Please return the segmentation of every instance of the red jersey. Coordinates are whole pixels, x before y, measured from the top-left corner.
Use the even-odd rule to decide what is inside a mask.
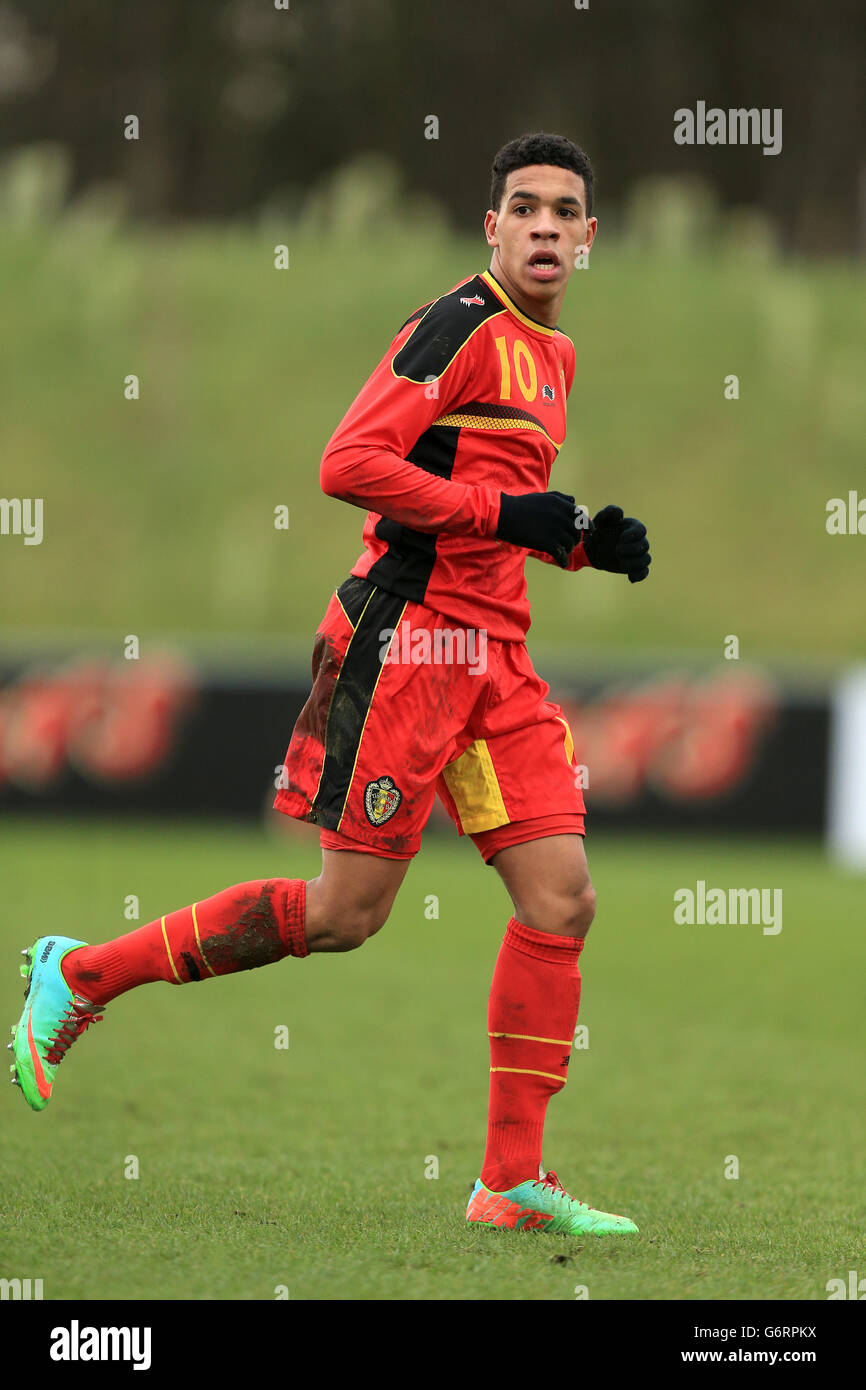
[[[369,509],[363,532],[364,551],[351,571],[383,589],[434,609],[461,626],[486,631],[491,638],[522,641],[531,623],[524,570],[527,553],[552,564],[552,557],[495,539],[502,493],[546,492],[553,464],[566,433],[566,398],[573,383],[576,361],[572,340],[521,312],[489,270],[460,281],[451,291],[419,309],[405,322],[328,443],[321,464],[321,484],[327,494]],[[569,570],[588,565],[581,542],[571,554]]]

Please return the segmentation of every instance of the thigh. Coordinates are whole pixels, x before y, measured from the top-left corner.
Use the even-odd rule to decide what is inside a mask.
[[[305,934],[310,951],[341,951],[357,948],[385,924],[411,861],[394,859],[363,852],[323,850],[321,875],[306,884]]]
[[[466,665],[436,658],[453,654],[440,639],[447,620],[422,606],[381,590],[363,579],[352,579],[336,593],[320,643],[325,654],[317,670],[313,691],[295,726],[275,804],[277,809],[347,838],[395,855],[412,855],[419,849],[422,831],[432,809],[437,777],[453,753],[482,685]]]
[[[329,917],[343,914],[347,908],[366,910],[379,907],[387,917],[411,861],[382,857],[373,853],[345,851],[323,850],[321,875],[310,883],[316,884],[317,911]]]

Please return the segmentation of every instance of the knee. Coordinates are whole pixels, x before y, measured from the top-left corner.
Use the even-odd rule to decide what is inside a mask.
[[[518,919],[530,926],[559,935],[585,937],[594,918],[596,907],[596,892],[590,880],[586,879],[573,888],[544,893],[531,907],[521,904],[525,915],[518,912]]]
[[[579,937],[585,937],[594,919],[597,903],[596,892],[591,881],[588,880],[571,894],[560,907],[561,920],[558,930],[564,934]]]
[[[390,910],[390,901],[378,901],[368,904],[347,902],[340,905],[322,905],[323,911],[307,913],[306,934],[308,948],[312,951],[347,952],[358,949],[385,924]]]
[[[586,884],[579,890],[574,901],[574,935],[582,937],[586,935],[594,919],[597,903],[597,899],[595,889],[591,881],[587,880]]]
[[[332,949],[343,952],[355,950],[360,947],[383,926],[387,918],[387,911],[381,911],[378,906],[371,908],[355,907],[347,911],[331,924],[333,933],[337,943]]]

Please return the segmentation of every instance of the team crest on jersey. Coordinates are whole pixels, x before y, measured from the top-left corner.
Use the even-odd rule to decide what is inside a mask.
[[[382,776],[366,785],[364,796],[365,812],[370,823],[375,826],[380,826],[395,814],[402,801],[402,794],[391,776]]]
[[[543,385],[542,390],[542,399],[546,401],[553,402],[555,401],[555,388],[549,385]]]
[[[477,294],[471,297],[460,297],[460,303],[468,306],[472,306],[474,305],[483,307],[485,304],[485,300]]]

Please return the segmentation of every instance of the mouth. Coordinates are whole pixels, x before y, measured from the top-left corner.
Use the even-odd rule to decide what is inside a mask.
[[[529,258],[528,270],[532,278],[544,281],[553,279],[559,273],[560,267],[559,257],[552,251],[538,250]]]

